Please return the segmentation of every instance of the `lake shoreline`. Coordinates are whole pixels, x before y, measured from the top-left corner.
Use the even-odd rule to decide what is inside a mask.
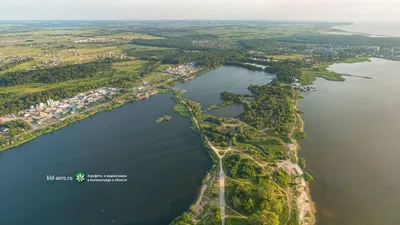
[[[311,211],[311,221],[310,225],[313,225],[317,223],[316,218],[316,213],[317,213],[315,205],[316,205],[316,202],[313,201],[311,195],[310,183],[308,182],[303,182],[301,183],[305,183],[303,193],[302,191],[302,195],[306,196],[306,198],[308,201],[310,205]],[[299,130],[300,132],[304,132],[305,127],[305,123],[303,119],[299,113],[298,114],[298,110],[299,98],[296,102],[295,107],[296,112],[297,110],[297,116],[301,123],[301,127]],[[297,160],[298,158],[298,154],[301,149],[301,147],[298,141],[299,140],[293,139],[295,143],[296,147],[296,151],[295,149],[296,155]],[[304,173],[303,169],[299,168],[302,171],[299,173],[303,174]]]
[[[94,115],[101,112],[105,112],[122,106],[126,104],[131,102],[138,101],[137,99],[133,99],[119,104],[111,105],[111,103],[105,103],[104,106],[97,108],[92,108],[81,114],[77,114],[77,115],[67,119],[63,121],[59,121],[55,123],[45,127],[27,132],[22,134],[18,135],[10,140],[3,140],[2,144],[0,147],[0,152],[14,148],[24,144],[37,138],[45,134],[53,132],[85,119],[89,118]],[[19,143],[14,143],[14,139],[24,135],[28,135],[23,139],[18,142]],[[11,143],[6,145],[3,146],[4,143]]]
[[[43,127],[39,129],[29,131],[25,133],[20,134],[7,140],[0,140],[0,152],[14,148],[33,140],[43,135],[44,134],[59,130],[62,128],[72,124],[90,117],[100,112],[109,111],[115,108],[120,107],[128,103],[138,101],[142,99],[132,98],[130,99],[121,101],[117,104],[107,103],[103,104],[111,107],[103,108],[94,108],[86,110],[88,111],[96,111],[93,113],[84,113],[73,116],[67,120],[57,122],[53,124]],[[217,68],[204,68],[199,71],[195,73],[193,73],[191,77],[187,78],[185,81],[191,80],[206,73],[216,69]],[[170,85],[166,88],[162,89],[164,88],[159,89],[154,93],[152,95],[160,93],[163,94],[162,90],[170,90],[170,88],[176,84],[176,79],[172,84],[168,82],[156,84],[155,87],[160,87],[166,83]],[[24,135],[28,135],[33,132],[37,132],[38,133],[33,135],[25,138],[17,143],[14,143],[14,139]],[[3,146],[4,143],[8,143],[7,144]],[[68,120],[72,118],[72,121]]]
[[[305,180],[303,176],[304,174],[304,169],[301,168],[298,163],[299,159],[298,154],[301,149],[298,139],[294,138],[296,132],[304,132],[305,124],[304,120],[302,119],[297,106],[299,102],[299,98],[298,96],[293,105],[293,109],[295,110],[295,116],[296,120],[292,128],[292,133],[289,137],[293,143],[286,143],[290,153],[294,153],[295,163],[292,159],[279,162],[278,165],[288,171],[287,172],[293,176],[300,175],[300,180],[295,184],[299,185],[299,188],[291,189],[293,197],[295,195],[295,200],[294,204],[296,205],[299,215],[299,219],[302,225],[316,225],[316,210],[315,205],[316,203],[312,200],[310,186],[310,182]]]
[[[328,68],[338,73],[356,75],[348,78],[344,83],[330,82],[320,78],[314,82],[319,91],[312,93],[303,93],[304,98],[299,101],[299,109],[304,112],[301,116],[304,121],[308,138],[299,141],[301,148],[299,155],[307,160],[307,167],[305,171],[310,171],[315,178],[309,185],[310,191],[316,210],[316,224],[331,225],[353,223],[366,224],[367,220],[360,215],[370,215],[371,224],[376,224],[383,221],[387,224],[396,224],[400,217],[395,211],[379,210],[392,202],[385,199],[396,201],[400,198],[399,193],[387,192],[382,186],[390,185],[394,188],[399,188],[399,182],[391,180],[399,166],[396,161],[399,152],[391,147],[397,142],[394,134],[399,132],[398,110],[400,106],[397,98],[391,96],[398,96],[399,92],[397,85],[399,81],[398,73],[400,66],[399,62],[372,57],[370,62],[351,64],[336,63]],[[366,178],[372,174],[378,178],[379,182],[370,185],[370,179]],[[370,164],[375,162],[376,157],[383,157],[378,167],[371,167]],[[373,137],[378,136],[382,137],[382,141],[378,141]],[[349,190],[364,190],[357,193]],[[362,77],[371,77],[372,79],[359,79]],[[350,210],[354,211],[354,214],[346,214]],[[361,153],[362,159],[358,158]]]

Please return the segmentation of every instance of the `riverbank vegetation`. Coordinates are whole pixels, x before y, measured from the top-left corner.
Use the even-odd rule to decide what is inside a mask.
[[[304,179],[307,181],[312,181],[313,179],[313,177],[308,173],[306,171],[303,175]]]
[[[241,95],[229,93],[227,92],[222,92],[220,95],[220,100],[221,98],[222,102],[218,104],[214,104],[207,108],[206,111],[210,111],[214,109],[217,109],[222,108],[235,103],[239,104],[243,103],[243,99]]]
[[[250,70],[259,71],[263,71],[264,69],[259,66],[248,64],[243,63],[239,62],[235,62],[227,61],[229,62],[225,62],[224,65],[229,66],[233,66],[240,67]]]
[[[173,108],[174,112],[178,113],[179,115],[183,117],[190,118],[191,116],[191,115],[189,111],[185,105],[181,103],[179,103],[173,106],[175,107]]]
[[[294,134],[294,138],[298,140],[305,139],[307,136],[308,135],[304,132],[298,132]]]
[[[306,168],[306,160],[304,158],[300,157],[298,161],[298,165],[301,166],[299,167],[303,169]]]

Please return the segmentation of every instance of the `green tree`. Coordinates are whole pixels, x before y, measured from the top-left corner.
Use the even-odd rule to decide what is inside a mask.
[[[298,165],[301,166],[299,167],[303,169],[306,168],[306,160],[305,159],[301,157],[300,159],[299,157]]]
[[[313,179],[313,178],[309,173],[305,172],[304,171],[303,176],[306,181],[312,181]]]
[[[255,208],[254,203],[253,201],[250,197],[247,202],[244,204],[244,208],[248,213],[252,213],[254,210],[254,206]]]
[[[253,214],[250,219],[251,224],[254,225],[279,225],[279,217],[275,213],[264,210],[256,214]]]
[[[279,184],[284,187],[287,187],[290,182],[290,176],[285,172],[279,169],[277,170],[273,173],[274,180]]]

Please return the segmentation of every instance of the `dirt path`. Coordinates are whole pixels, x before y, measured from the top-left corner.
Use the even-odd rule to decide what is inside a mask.
[[[219,159],[220,168],[219,177],[220,205],[221,215],[221,224],[225,225],[225,221],[227,216],[225,210],[227,206],[225,200],[225,180],[226,176],[224,172],[223,167],[222,160],[228,152],[233,151],[243,155],[250,159],[263,169],[267,174],[271,175],[265,167],[268,163],[262,164],[255,159],[249,155],[243,152],[238,150],[232,149],[232,141],[230,145],[227,150],[223,150],[219,149],[212,145],[207,136],[205,136],[207,143],[210,148],[216,155]],[[297,201],[297,205],[299,209],[299,213],[300,221],[303,221],[303,225],[308,225],[311,223],[305,222],[305,217],[307,212],[311,212],[312,207],[310,199],[308,193],[308,188],[306,183],[304,179],[301,179],[300,186],[300,196]],[[303,173],[302,169],[298,165],[288,160],[287,161],[283,161],[277,164],[288,169],[289,173],[293,175],[296,174],[302,175]],[[284,189],[277,184],[275,180],[271,177],[273,183],[286,195],[289,212],[288,221],[287,219],[286,224],[290,221],[292,208],[292,203],[293,196]],[[289,136],[293,142],[290,144],[288,144],[289,150],[295,152],[297,157],[297,152],[298,146],[297,142],[292,137],[295,130],[296,126],[293,126]],[[184,100],[182,103],[186,105],[190,112],[197,128],[200,128],[199,124],[191,109]],[[296,124],[297,118],[295,113],[296,119],[294,124]],[[241,123],[247,126],[249,125],[242,122]],[[219,153],[223,152],[222,155]]]

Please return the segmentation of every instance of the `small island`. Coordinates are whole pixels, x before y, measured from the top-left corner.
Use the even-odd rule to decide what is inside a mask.
[[[172,116],[166,115],[163,116],[159,118],[154,122],[159,123],[165,120],[166,121],[170,121],[171,117]]]

